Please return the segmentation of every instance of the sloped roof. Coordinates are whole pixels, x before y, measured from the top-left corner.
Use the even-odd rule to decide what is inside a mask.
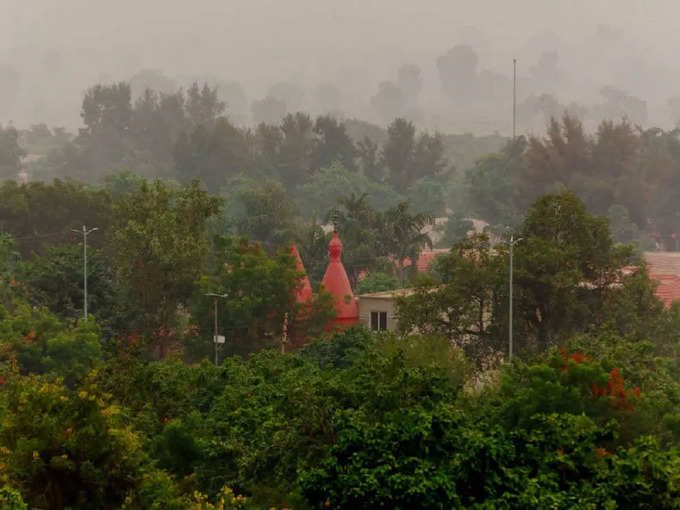
[[[654,280],[658,283],[655,294],[664,304],[666,308],[670,307],[673,302],[680,299],[680,276],[672,275],[658,275],[650,274],[650,278]]]
[[[663,302],[666,307],[670,307],[673,302],[680,299],[680,252],[645,252],[643,256],[647,264],[650,278],[658,283],[655,295]]]
[[[430,264],[435,258],[438,255],[447,253],[451,250],[447,249],[434,249],[427,251],[421,251],[419,255],[418,259],[416,263],[416,271],[421,272],[427,271]],[[406,267],[411,266],[412,262],[410,258],[406,258],[403,262],[403,266]]]
[[[661,275],[675,275],[680,276],[680,252],[644,252],[643,256],[649,268],[650,273],[653,273]]]

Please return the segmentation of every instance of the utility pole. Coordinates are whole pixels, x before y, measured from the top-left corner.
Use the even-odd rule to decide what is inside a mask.
[[[288,340],[288,313],[287,311],[284,315],[283,326],[282,326],[281,349],[281,354],[285,354],[286,345]]]
[[[514,143],[516,136],[516,67],[517,59],[514,58],[513,61],[513,113],[512,138]]]
[[[214,335],[213,339],[215,352],[214,351],[215,361],[215,365],[218,365],[218,344],[223,344],[225,340],[224,336],[218,335],[218,298],[226,298],[227,294],[208,293],[204,295],[214,298]]]
[[[88,298],[87,275],[87,236],[92,233],[98,230],[97,226],[88,230],[84,224],[82,230],[72,229],[73,232],[78,233],[82,233],[83,237],[83,255],[84,263],[83,261],[84,274],[83,278],[84,298],[83,310],[84,316],[84,320],[87,321],[88,315]]]
[[[513,257],[514,245],[522,240],[521,238],[515,239],[513,234],[511,234],[509,242],[509,302],[509,336],[508,341],[509,351],[509,361],[512,361],[513,355]]]

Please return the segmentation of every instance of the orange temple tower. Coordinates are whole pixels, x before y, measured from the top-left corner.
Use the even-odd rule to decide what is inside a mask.
[[[291,339],[294,347],[300,347],[306,343],[306,333],[304,325],[304,321],[309,315],[312,304],[313,294],[311,284],[305,270],[301,257],[294,242],[289,251],[296,260],[297,271],[305,275],[301,278],[300,287],[296,289],[294,297],[295,301],[301,306],[299,312],[296,323],[292,324]]]
[[[302,286],[296,291],[296,301],[299,303],[306,303],[312,298],[313,294],[312,288],[308,277],[307,276],[301,257],[295,243],[292,243],[290,250],[290,254],[296,258],[297,270],[305,275],[301,282]]]
[[[344,267],[341,261],[342,247],[342,243],[335,231],[329,245],[329,253],[330,261],[322,281],[323,288],[332,294],[334,300],[335,308],[337,313],[336,317],[328,325],[328,330],[338,330],[342,331],[359,322],[358,305],[353,295],[351,287]]]

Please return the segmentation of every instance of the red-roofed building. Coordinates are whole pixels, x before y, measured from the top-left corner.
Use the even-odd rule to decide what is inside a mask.
[[[645,252],[643,256],[646,261],[650,278],[658,283],[655,294],[664,304],[668,309],[674,301],[680,300],[680,252]]]
[[[428,270],[431,263],[436,257],[437,255],[449,253],[449,249],[434,249],[428,251],[424,250],[420,252],[416,265],[416,272],[424,272]],[[403,267],[410,267],[412,263],[411,259],[407,257],[403,262]],[[398,262],[392,258],[391,259],[397,267],[398,266]],[[360,280],[365,274],[362,277],[360,274]]]

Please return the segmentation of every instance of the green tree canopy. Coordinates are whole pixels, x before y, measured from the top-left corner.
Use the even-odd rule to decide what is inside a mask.
[[[111,201],[105,191],[91,189],[76,181],[55,179],[51,184],[36,181],[18,185],[15,181],[6,181],[0,185],[0,229],[12,235],[16,241],[18,250],[24,257],[43,250],[49,245],[64,242],[77,242],[72,229],[80,229],[82,225],[97,226],[101,231],[106,231],[111,220]],[[93,246],[102,246],[103,236],[94,235],[89,238]]]
[[[163,352],[166,347],[164,333],[174,326],[178,306],[184,304],[193,292],[193,286],[201,276],[202,262],[208,255],[209,245],[206,235],[208,219],[219,212],[220,200],[207,194],[196,181],[185,187],[174,188],[159,180],[142,184],[137,192],[122,198],[117,202],[114,211],[115,222],[112,228],[109,242],[118,276],[125,283],[131,304],[136,308],[135,323],[137,330],[157,342]]]
[[[14,127],[10,126],[4,128],[0,124],[0,179],[16,179],[21,168],[21,159],[25,154],[24,150],[18,144],[19,137],[18,131]]]

